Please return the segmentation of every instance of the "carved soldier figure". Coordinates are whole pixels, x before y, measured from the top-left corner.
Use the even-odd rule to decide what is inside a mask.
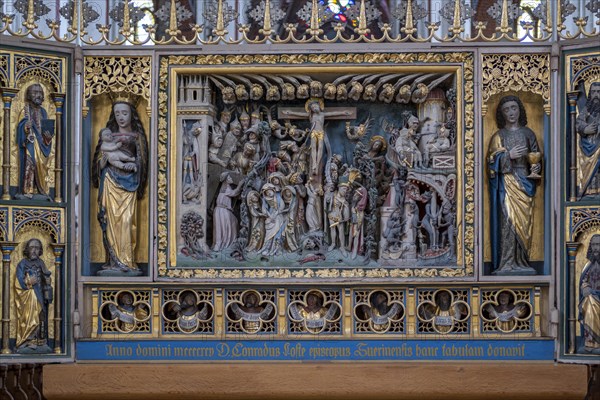
[[[227,132],[224,137],[223,142],[218,154],[218,158],[224,162],[224,163],[228,163],[235,153],[238,147],[242,141],[242,125],[235,119],[230,125],[230,131]]]
[[[297,220],[295,225],[296,229],[296,238],[300,239],[306,230],[306,222],[305,205],[307,194],[307,189],[303,181],[302,177],[299,173],[295,172],[289,178],[289,183],[294,187],[296,196],[297,208],[296,214]]]
[[[368,193],[366,188],[361,185],[359,185],[354,191],[352,199],[352,203],[350,227],[350,244],[352,253],[351,254],[352,260],[357,257],[358,253],[362,251],[363,241],[363,226],[365,210],[368,203]]]
[[[221,112],[220,116],[220,120],[215,124],[215,129],[217,134],[224,136],[229,130],[229,125],[231,121],[232,114],[232,110],[230,108],[226,108]]]
[[[600,234],[594,234],[590,240],[587,253],[588,262],[584,267],[581,274],[579,288],[579,321],[582,327],[582,332],[584,339],[584,350],[588,352],[600,352]]]
[[[227,166],[227,162],[220,158],[219,154],[224,142],[223,136],[215,131],[210,137],[210,142],[208,150],[208,159],[209,163],[217,164],[224,168],[228,167]]]
[[[496,112],[496,119],[499,130],[491,138],[488,154],[488,164],[490,181],[492,258],[495,274],[535,275],[535,270],[529,266],[529,255],[533,230],[533,205],[537,182],[529,176],[529,172],[537,174],[542,170],[540,161],[531,164],[528,157],[532,154],[541,156],[535,133],[527,127],[527,117],[521,100],[515,96],[506,96],[501,99]]]
[[[338,246],[343,256],[347,256],[346,246],[345,227],[350,218],[350,209],[348,201],[346,197],[349,187],[348,181],[342,177],[337,190],[333,198],[331,209],[328,214],[329,225],[331,237],[331,243],[328,250],[331,251]],[[339,237],[339,247],[337,242]]]
[[[600,175],[598,172],[600,165],[600,82],[593,82],[590,87],[589,92],[585,106],[581,109],[576,122],[576,130],[579,135],[578,162],[578,180],[579,194],[580,198],[586,196],[591,196],[595,197],[600,195]]]
[[[249,173],[255,163],[255,148],[248,142],[244,144],[243,151],[237,152],[231,159],[229,163],[229,167],[235,171],[245,175]]]
[[[19,262],[16,269],[15,292],[15,302],[17,317],[17,338],[16,345],[18,353],[50,352],[47,342],[48,336],[48,306],[53,300],[53,289],[51,285],[51,273],[41,258],[43,254],[43,246],[39,239],[33,238],[26,243],[23,250],[24,259]]]
[[[41,84],[32,84],[26,89],[25,98],[24,114],[17,127],[17,143],[19,150],[19,161],[20,165],[19,176],[19,186],[16,198],[38,198],[49,200],[50,156],[54,134],[54,120],[48,120],[47,112],[42,106],[44,99],[44,92]]]

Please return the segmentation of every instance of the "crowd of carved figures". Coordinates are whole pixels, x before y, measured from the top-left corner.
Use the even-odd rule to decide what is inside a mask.
[[[407,334],[407,313],[416,316],[416,333],[431,334],[467,334],[471,332],[470,326],[472,314],[468,290],[459,288],[417,289],[417,304],[414,313],[408,313],[406,289],[355,289],[352,294],[352,323],[355,334]],[[166,289],[162,292],[161,317],[162,334],[215,334],[217,317],[222,314],[225,332],[231,334],[276,334],[282,332],[277,328],[280,304],[276,291],[269,289],[229,289],[225,291],[223,312],[217,312],[215,305],[215,295],[212,289]],[[343,300],[338,289],[289,289],[286,298],[285,322],[288,334],[343,334]],[[480,312],[481,333],[506,334],[512,333],[533,334],[533,293],[529,288],[482,289]],[[110,333],[151,333],[151,298],[148,292],[140,290],[101,291],[99,334]]]
[[[275,85],[269,85],[278,95],[265,93],[260,85],[253,84],[248,92],[246,85],[238,85],[232,93],[218,82],[226,78],[211,78],[222,95],[218,118],[208,129],[208,177],[200,171],[202,123],[183,124],[182,141],[183,145],[181,197],[183,204],[201,204],[202,185],[210,185],[209,180],[218,176],[218,189],[204,202],[209,211],[206,223],[196,210],[185,213],[179,228],[184,241],[181,253],[192,258],[207,260],[221,254],[239,261],[251,259],[279,260],[285,254],[287,259],[301,264],[337,260],[352,264],[368,264],[375,259],[384,264],[424,265],[451,264],[456,261],[456,148],[455,91],[447,82],[445,89],[435,86],[447,81],[448,76],[423,76],[411,85],[392,85],[385,80],[364,85],[355,80],[339,84],[311,80],[307,83],[282,84],[283,94]],[[378,101],[385,105],[395,100],[397,116],[372,115],[371,110],[358,101]],[[268,101],[289,100],[285,105],[237,100],[260,99],[264,95]],[[325,100],[344,101],[344,107],[326,106]],[[426,78],[432,80],[429,86],[421,82]],[[398,79],[398,74],[387,77]]]

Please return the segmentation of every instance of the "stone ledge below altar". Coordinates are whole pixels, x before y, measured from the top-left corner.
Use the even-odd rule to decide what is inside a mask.
[[[391,363],[387,362],[359,363],[258,363],[225,363],[181,364],[156,363],[150,364],[122,364],[108,363],[48,365],[44,367],[44,395],[48,400],[67,399],[171,399],[278,399],[420,399],[530,399],[584,399],[587,388],[587,371],[585,365],[557,364],[550,362],[413,362]]]

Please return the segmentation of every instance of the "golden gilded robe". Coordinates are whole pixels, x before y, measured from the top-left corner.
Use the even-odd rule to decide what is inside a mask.
[[[106,210],[106,236],[112,250],[117,258],[130,269],[137,269],[134,253],[136,246],[136,234],[137,230],[135,214],[137,201],[136,196],[136,192],[132,192],[122,189],[113,181],[111,177],[107,174],[104,181],[104,189],[102,193],[100,203]]]
[[[41,259],[34,260],[24,259],[17,266],[15,277],[16,277],[14,287],[15,291],[14,296],[17,320],[16,335],[16,347],[18,348],[22,345],[30,342],[35,345],[42,345],[46,344],[47,336],[47,305],[52,299],[45,299],[44,294],[47,290],[51,290],[50,281],[50,272]],[[46,328],[42,329],[44,325]]]
[[[34,289],[23,289],[17,280],[15,287],[15,303],[17,314],[17,325],[16,334],[17,332],[16,345],[17,348],[23,344],[34,332],[38,327],[40,323],[39,313],[42,309],[42,305],[38,301]]]
[[[490,178],[490,185],[491,219],[492,259],[495,271],[503,272],[533,270],[529,265],[529,255],[533,230],[533,204],[536,191],[536,186],[534,181],[528,178],[530,167],[526,156],[515,159],[510,158],[510,150],[517,146],[526,146],[529,152],[539,152],[539,147],[534,133],[528,127],[521,127],[516,130],[501,129],[492,136],[489,147],[488,156],[488,163]]]

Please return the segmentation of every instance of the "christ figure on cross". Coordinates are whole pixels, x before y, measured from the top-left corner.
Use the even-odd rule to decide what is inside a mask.
[[[308,118],[311,124],[310,133],[311,148],[310,167],[310,174],[316,177],[320,176],[321,164],[326,137],[325,138],[324,124],[326,118],[345,119],[354,119],[356,113],[354,109],[348,108],[341,108],[331,111],[325,111],[324,102],[322,98],[310,98],[305,104],[305,112],[291,109],[280,109],[280,115],[284,118]]]

